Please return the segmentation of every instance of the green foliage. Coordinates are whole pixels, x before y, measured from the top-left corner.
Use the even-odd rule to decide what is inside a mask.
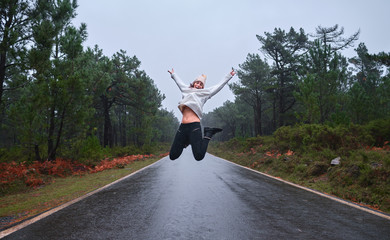
[[[259,137],[241,138],[233,138],[226,142],[225,141],[225,145],[235,151],[240,152],[248,152],[252,148],[255,146],[259,146],[260,145],[264,142],[264,139],[265,138],[257,136]]]
[[[271,69],[271,75],[273,78],[273,82],[272,86],[268,86],[262,91],[266,91],[270,96],[270,103],[272,110],[273,125],[275,131],[276,123],[277,123],[279,127],[288,124],[292,121],[295,121],[292,114],[289,113],[295,104],[294,92],[297,88],[295,81],[297,73],[301,67],[299,63],[301,54],[306,51],[306,47],[308,43],[308,36],[302,28],[298,32],[293,28],[291,27],[288,32],[279,28],[275,28],[273,33],[264,32],[264,36],[255,35],[262,45],[261,50],[267,58],[273,60],[273,66]]]
[[[301,80],[299,84],[299,89],[295,95],[303,106],[301,113],[298,112],[302,120],[308,123],[323,123],[328,120],[330,120],[331,114],[338,104],[343,102],[341,101],[343,88],[347,80],[347,64],[346,59],[336,52],[331,50],[333,48],[322,41],[324,40],[316,39],[309,50],[307,54],[305,54],[301,61],[303,66]]]
[[[1,161],[27,161],[51,159],[58,157],[77,159],[92,164],[102,158],[137,153],[148,154],[157,148],[156,142],[171,142],[179,123],[172,113],[159,109],[164,98],[150,77],[140,69],[141,61],[135,56],[130,56],[121,49],[111,57],[103,56],[103,50],[97,48],[83,50],[83,44],[87,35],[86,25],[72,26],[72,19],[76,16],[77,1],[22,1],[3,1],[0,6],[2,12],[0,24],[3,36],[0,46],[0,53],[6,57],[0,66],[0,131]],[[291,28],[288,32],[276,27],[273,32],[257,37],[262,51],[271,63],[261,59],[258,54],[250,54],[238,70],[239,82],[231,87],[236,96],[235,102],[227,102],[201,120],[208,125],[221,127],[225,130],[217,137],[221,140],[236,138],[227,143],[231,149],[252,154],[246,161],[250,162],[261,152],[277,150],[283,153],[290,150],[303,155],[301,159],[289,155],[289,160],[267,158],[263,164],[288,173],[303,173],[304,165],[309,173],[299,177],[322,175],[326,161],[339,155],[356,157],[364,166],[372,156],[367,154],[353,155],[350,151],[366,145],[381,147],[390,139],[390,76],[383,74],[382,67],[388,54],[380,53],[380,58],[370,58],[365,44],[360,44],[356,50],[357,56],[350,59],[354,72],[347,71],[347,61],[339,51],[348,47],[357,39],[358,32],[347,38],[343,37],[343,30],[336,25],[330,28],[318,27],[313,40],[301,28],[298,32]],[[358,165],[361,184],[371,186],[369,180],[380,173],[353,162],[350,167],[351,171]],[[388,158],[383,158],[381,165],[390,166]],[[280,126],[288,125],[277,130],[273,136],[267,137],[258,135],[270,135]],[[355,178],[347,173],[347,177],[352,184]],[[367,126],[353,125],[370,122]],[[327,123],[322,126],[315,123]]]
[[[319,122],[320,118],[320,108],[318,104],[318,98],[319,94],[316,90],[316,82],[315,75],[311,74],[308,74],[302,78],[301,82],[298,83],[298,91],[293,93],[296,98],[304,107],[302,111],[297,113],[297,118],[303,122],[312,123]]]
[[[364,124],[377,119],[388,118],[390,114],[390,79],[389,74],[383,74],[384,64],[368,54],[369,53],[363,42],[355,49],[357,56],[348,60],[341,54],[340,50],[350,47],[358,39],[359,31],[345,38],[343,29],[336,25],[328,28],[319,26],[313,39],[309,40],[303,30],[296,32],[292,28],[289,32],[276,28],[273,33],[266,33],[262,36],[256,35],[261,44],[260,50],[273,62],[269,65],[256,54],[249,54],[245,62],[240,65],[238,72],[239,82],[229,85],[236,96],[236,101],[225,105],[208,114],[207,123],[211,125],[217,125],[232,132],[233,128],[239,133],[246,127],[251,127],[247,134],[230,134],[230,137],[245,136],[267,135],[271,134],[280,126],[300,124],[324,124],[334,127],[339,125]],[[240,122],[253,122],[252,126]],[[229,114],[234,115],[229,118],[223,117]],[[249,111],[253,112],[249,114],[241,114]]]
[[[235,95],[243,100],[250,106],[251,106],[254,112],[254,119],[255,135],[262,135],[262,113],[266,103],[265,99],[266,91],[267,89],[272,87],[270,67],[267,62],[262,60],[258,54],[248,54],[245,62],[240,65],[241,70],[236,71],[241,82],[229,85]],[[232,118],[223,116],[228,114],[228,112],[232,115],[237,115],[238,111],[233,104],[226,105],[225,108],[222,108],[215,110],[220,119],[227,121]],[[230,122],[226,125],[231,125],[235,123]]]
[[[274,134],[275,140],[275,144],[280,150],[284,151],[291,150],[301,152],[311,149],[315,149],[320,150],[329,148],[333,150],[342,148],[351,149],[355,149],[362,146],[372,145],[374,142],[367,127],[352,124],[348,126],[344,126],[340,125],[335,127],[331,127],[327,125],[311,124],[305,124],[301,125],[296,125],[295,127],[287,126],[279,128]]]
[[[388,53],[386,53],[383,51],[377,54],[368,55],[367,57],[370,59],[380,63],[388,67],[390,67],[390,52]]]
[[[10,162],[14,161],[17,162],[30,161],[32,160],[28,154],[26,154],[20,146],[14,146],[10,148],[0,148],[0,162]]]
[[[26,183],[22,180],[17,180],[10,183],[6,185],[4,184],[1,185],[0,190],[0,196],[2,196],[14,194],[27,191],[31,188],[30,187],[26,185]]]
[[[381,101],[386,101],[387,95],[382,95],[381,91],[382,87],[379,85],[383,84],[383,78],[380,77],[383,73],[382,66],[368,57],[368,51],[364,43],[360,43],[356,51],[358,56],[349,59],[349,63],[353,64],[356,75],[352,77],[353,84],[348,93],[349,98],[348,108],[351,113],[352,119],[357,123],[365,123],[371,120],[384,117],[386,111],[386,107],[382,108]]]
[[[307,165],[305,164],[301,164],[303,163],[299,164],[294,167],[294,172],[293,170],[294,175],[296,175],[300,177],[304,176],[306,174],[307,170]]]
[[[141,147],[139,147],[135,145],[131,145],[124,147],[114,147],[110,149],[109,150],[111,156],[118,156],[116,157],[131,155],[138,155],[136,154],[146,155],[161,151],[160,147],[158,146],[161,144],[161,145],[166,147],[165,150],[166,152],[167,145],[163,144],[165,143],[154,143],[152,144],[144,145]]]
[[[31,3],[31,0],[26,0],[12,1],[6,0],[0,2],[0,53],[1,57],[0,66],[0,122],[3,122],[3,115],[4,107],[10,103],[8,99],[3,95],[7,92],[4,90],[16,89],[23,85],[27,78],[23,77],[28,72],[26,59],[27,49],[26,45],[30,44],[32,27],[35,19],[34,8],[34,4]]]
[[[10,43],[8,51],[14,47],[18,47],[19,53],[6,54],[16,59],[8,58],[7,63],[12,69],[6,77],[13,80],[5,83],[1,78],[1,87],[6,85],[15,90],[6,93],[7,104],[5,109],[0,108],[0,117],[1,129],[0,146],[16,147],[21,156],[20,160],[52,160],[57,157],[70,158],[93,162],[104,154],[96,143],[111,147],[135,145],[144,152],[149,152],[153,141],[167,141],[172,138],[172,129],[176,127],[177,120],[172,116],[166,118],[166,125],[158,126],[161,130],[168,126],[171,131],[159,131],[155,129],[155,121],[162,120],[155,117],[164,97],[155,86],[152,79],[143,71],[139,69],[141,63],[136,56],[130,57],[122,49],[110,58],[103,55],[98,47],[84,51],[82,46],[87,36],[86,24],[76,27],[70,23],[76,14],[77,1],[39,1],[35,4],[27,4],[27,1],[17,1],[18,6],[7,7],[8,1],[1,5],[2,11],[15,10],[10,16],[19,16],[25,26],[14,23],[15,29],[8,29],[11,34],[22,34],[15,38],[18,42]],[[100,138],[93,141],[85,137],[92,134]],[[160,139],[154,139],[155,132],[160,134]],[[24,36],[26,40],[16,39]],[[5,49],[0,49],[1,53],[5,53]],[[0,71],[6,70],[1,65]],[[0,92],[0,107],[2,97]]]
[[[237,137],[248,137],[255,136],[253,129],[254,121],[250,121],[254,117],[253,108],[249,105],[239,96],[234,103],[229,101],[224,102],[223,106],[216,108],[213,112],[204,114],[204,116],[202,119],[202,126],[212,126],[222,128],[223,132],[215,136],[214,140],[221,141],[226,141],[232,138]]]
[[[333,167],[328,173],[330,182],[334,188],[333,191],[340,195],[345,195],[354,200],[357,200],[375,205],[379,205],[384,211],[390,211],[390,206],[388,197],[390,193],[390,179],[389,177],[390,167],[387,163],[390,161],[390,155],[380,151],[368,151],[360,149],[361,150],[352,151],[349,157],[343,158],[342,167]],[[339,186],[343,186],[349,188],[346,190]],[[353,192],[352,189],[356,189]]]
[[[72,158],[83,164],[88,165],[94,166],[107,156],[107,150],[105,149],[101,146],[98,138],[94,136],[91,136],[86,138],[86,140],[79,141],[75,142],[73,149],[72,147],[72,151],[73,155]]]
[[[95,123],[98,130],[103,138],[102,141],[104,146],[114,147],[116,140],[119,139],[119,145],[124,146],[128,144],[134,144],[140,147],[151,143],[153,136],[153,126],[158,109],[164,97],[155,86],[152,79],[143,71],[139,69],[141,63],[136,56],[130,57],[122,50],[113,55],[111,59],[102,55],[102,51],[96,47],[92,50],[88,49],[87,54],[90,59],[89,74],[91,81],[90,93],[96,110],[96,115],[101,121]],[[116,136],[115,129],[119,130]]]
[[[310,176],[319,176],[327,172],[328,168],[329,168],[329,164],[324,162],[314,162],[309,168],[307,171],[307,174]]]
[[[153,137],[152,142],[172,142],[175,134],[179,126],[179,122],[175,116],[173,112],[174,111],[169,112],[165,109],[159,109],[157,112],[152,124],[153,132]]]
[[[211,153],[242,165],[256,169],[278,177],[344,198],[353,201],[370,205],[383,211],[390,212],[390,204],[389,200],[390,192],[390,146],[387,133],[389,124],[387,119],[373,121],[366,125],[343,125],[332,127],[327,125],[311,124],[283,127],[278,129],[273,136],[250,138],[235,138],[223,143],[217,143],[211,144],[209,149]],[[340,156],[340,165],[331,166],[331,160]],[[376,142],[378,147],[372,147]],[[378,143],[377,139],[381,139]]]
[[[383,146],[384,142],[386,141],[390,141],[390,118],[386,118],[388,119],[382,119],[374,120],[368,123],[367,127],[371,134],[375,142],[375,145],[378,146]]]
[[[133,145],[130,146],[123,147],[119,147],[117,146],[110,149],[109,148],[110,155],[115,156],[120,156],[120,157],[128,155],[143,154],[145,153],[140,149],[137,147]]]

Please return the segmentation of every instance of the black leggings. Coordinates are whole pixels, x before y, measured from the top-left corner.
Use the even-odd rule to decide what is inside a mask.
[[[191,144],[193,154],[195,159],[199,161],[203,159],[206,153],[209,143],[209,139],[202,138],[202,132],[201,126],[199,122],[194,122],[192,123],[184,124],[182,123],[176,133],[175,138],[171,147],[170,154],[170,159],[173,160],[177,159],[182,154],[183,150],[187,145]]]

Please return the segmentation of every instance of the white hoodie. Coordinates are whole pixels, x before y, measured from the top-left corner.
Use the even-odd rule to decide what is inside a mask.
[[[203,112],[203,107],[206,101],[209,99],[221,90],[233,76],[229,72],[221,82],[214,86],[208,88],[200,89],[192,88],[188,85],[184,84],[182,80],[174,73],[170,75],[175,81],[179,88],[182,93],[182,99],[179,103],[178,107],[182,113],[184,106],[188,107],[194,111],[201,120]]]

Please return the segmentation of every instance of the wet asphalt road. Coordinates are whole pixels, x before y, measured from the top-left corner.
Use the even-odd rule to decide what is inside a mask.
[[[201,163],[194,160],[188,147],[177,161],[171,161],[166,158],[122,181],[9,235],[4,239],[178,239],[339,239],[390,239],[390,220],[368,213],[269,178],[249,170],[239,167],[208,154]]]

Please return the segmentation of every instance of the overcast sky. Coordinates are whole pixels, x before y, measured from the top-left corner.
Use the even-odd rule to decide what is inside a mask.
[[[346,56],[353,57],[356,46],[361,42],[365,43],[370,53],[376,53],[381,51],[390,52],[390,25],[388,19],[390,0],[329,0],[323,1],[309,0],[165,0],[78,0],[77,18],[72,22],[78,27],[82,21],[87,24],[88,38],[84,47],[92,47],[97,44],[109,58],[121,49],[126,51],[129,56],[136,56],[141,62],[141,67],[154,81],[156,85],[166,97],[162,107],[174,112],[177,117],[182,118],[177,106],[181,93],[167,71],[172,68],[188,84],[201,74],[207,74],[206,87],[216,84],[230,71],[231,67],[238,68],[245,60],[248,53],[257,53],[263,56],[259,50],[261,46],[255,35],[264,35],[264,32],[273,32],[276,27],[287,31],[292,27],[296,30],[303,28],[306,33],[314,33],[317,26],[330,27],[336,24],[344,28],[346,38],[360,29],[360,36],[354,47],[344,52]],[[203,112],[209,112],[220,106],[227,100],[234,101],[234,96],[228,86],[207,102]],[[237,81],[237,75],[231,81]]]

